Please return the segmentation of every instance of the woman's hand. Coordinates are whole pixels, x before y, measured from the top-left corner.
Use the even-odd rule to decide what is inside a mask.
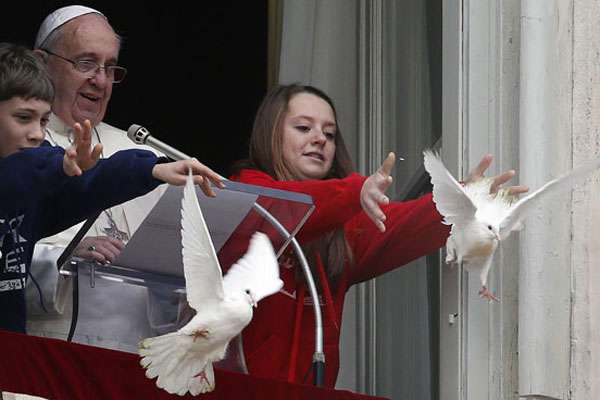
[[[395,154],[391,152],[384,161],[379,169],[366,180],[363,185],[361,190],[360,197],[361,206],[370,219],[374,222],[377,227],[381,232],[385,232],[385,223],[386,217],[384,213],[381,209],[381,205],[385,205],[389,204],[389,199],[385,194],[394,179],[390,174],[395,162]]]
[[[478,180],[483,178],[485,172],[491,164],[493,157],[491,154],[487,154],[482,157],[480,162],[474,170],[469,175],[465,180],[465,184]],[[493,177],[493,181],[490,187],[490,194],[496,194],[502,185],[512,179],[516,173],[514,170],[509,170]],[[508,187],[508,193],[511,195],[517,195],[525,193],[529,191],[529,187],[522,185],[517,185]]]

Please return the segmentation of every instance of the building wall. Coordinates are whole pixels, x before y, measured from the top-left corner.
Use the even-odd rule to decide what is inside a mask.
[[[523,230],[519,235],[519,306],[518,310],[519,370],[519,393],[521,397],[563,399],[568,398],[569,382],[571,300],[571,193],[565,192],[547,199],[530,211]],[[521,0],[521,51],[520,56],[519,167],[522,180],[534,190],[572,168],[572,37],[573,25],[571,1],[557,0],[541,2],[534,0]]]
[[[442,340],[455,329],[459,329],[459,338],[454,344],[460,351],[455,364],[460,369],[455,380],[442,380],[441,392],[459,399],[600,399],[600,341],[598,337],[600,298],[600,274],[598,270],[600,227],[600,172],[570,193],[547,201],[527,220],[525,230],[503,244],[497,253],[489,283],[501,297],[501,303],[488,306],[471,297],[472,277],[464,277],[455,284],[462,300],[459,315],[464,317],[460,327],[445,327],[442,317]],[[463,81],[456,98],[463,121],[458,121],[458,139],[444,137],[445,154],[454,151],[458,170],[465,174],[486,150],[492,152],[497,163],[489,173],[494,173],[511,168],[518,169],[518,181],[536,189],[549,180],[592,158],[600,156],[600,2],[593,0],[460,1],[462,28],[460,73]],[[442,304],[451,300],[442,293]],[[451,353],[445,342],[441,351]],[[456,150],[447,148],[454,143]]]
[[[599,267],[600,251],[600,173],[596,173],[586,184],[576,190],[573,195],[572,283],[571,382],[571,395],[574,400],[600,398],[600,307],[600,271]],[[600,2],[596,0],[575,0],[573,7],[573,121],[573,164],[578,165],[592,158],[600,157],[600,23]]]

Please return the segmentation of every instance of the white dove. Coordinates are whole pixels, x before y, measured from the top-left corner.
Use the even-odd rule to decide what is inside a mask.
[[[193,395],[212,391],[215,387],[212,363],[224,358],[229,341],[238,334],[250,322],[253,313],[252,309],[261,299],[278,291],[284,285],[279,276],[278,263],[270,241],[265,234],[257,232],[253,235],[247,253],[233,265],[224,278],[196,195],[191,175],[187,179],[182,202],[182,249],[187,301],[196,313],[189,323],[177,331],[157,337],[147,338],[140,343],[139,353],[148,378],[158,377],[156,385],[170,393],[185,395],[188,391]]]
[[[443,223],[452,226],[446,245],[447,254],[445,263],[461,263],[470,272],[479,272],[482,287],[479,292],[480,296],[492,300],[498,301],[497,297],[492,294],[486,286],[487,278],[493,255],[500,241],[508,237],[511,232],[520,230],[529,211],[535,208],[547,195],[571,188],[588,174],[600,167],[600,159],[594,160],[556,179],[550,181],[537,190],[520,199],[509,194],[508,190],[501,190],[494,194],[490,194],[490,189],[493,179],[485,178],[469,183],[463,187],[444,166],[438,154],[426,149],[424,153],[424,165],[431,178],[433,189],[433,200],[438,210],[443,217]]]

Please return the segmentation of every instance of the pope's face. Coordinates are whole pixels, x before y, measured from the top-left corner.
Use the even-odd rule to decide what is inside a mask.
[[[55,86],[55,97],[52,107],[53,112],[58,115],[61,120],[71,127],[76,122],[82,123],[85,119],[89,119],[94,127],[103,120],[112,93],[113,83],[105,74],[105,70],[101,69],[92,73],[84,73],[77,71],[71,63],[55,56],[48,55],[47,62],[48,68]],[[120,46],[119,40],[113,30],[102,16],[95,14],[89,14],[78,17],[64,25],[61,38],[53,49],[47,49],[61,56],[75,61],[82,60],[92,61],[101,66],[116,65]]]

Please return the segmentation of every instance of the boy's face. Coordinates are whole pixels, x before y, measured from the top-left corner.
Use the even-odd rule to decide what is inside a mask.
[[[25,148],[38,147],[45,138],[44,129],[49,119],[51,106],[48,102],[33,98],[26,100],[20,97],[14,97],[5,101],[0,101],[0,157],[5,157],[15,153]]]

